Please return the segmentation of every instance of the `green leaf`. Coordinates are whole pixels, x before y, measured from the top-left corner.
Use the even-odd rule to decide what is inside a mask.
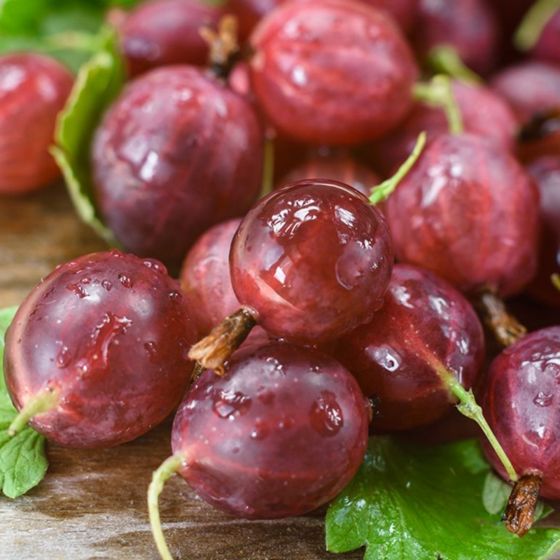
[[[111,231],[104,225],[94,204],[90,159],[90,153],[93,136],[104,112],[120,92],[125,82],[125,66],[119,51],[116,33],[112,30],[106,28],[102,34],[99,50],[79,72],[73,91],[59,119],[55,136],[56,145],[52,148],[52,152],[65,177],[70,196],[80,217],[111,245],[118,245]]]
[[[487,475],[484,484],[482,498],[484,506],[487,512],[494,515],[503,512],[508,500],[512,487],[506,483],[499,477],[491,471]]]
[[[45,453],[45,438],[28,426],[14,437],[10,437],[7,432],[8,427],[17,414],[16,410],[11,401],[5,385],[3,369],[4,335],[15,314],[17,308],[0,309],[0,488],[5,496],[14,499],[24,494],[34,487],[43,479],[48,467],[48,463]]]
[[[485,510],[482,499],[483,491],[489,468],[482,456],[477,441],[467,441],[436,447],[423,447],[397,442],[388,438],[372,438],[364,464],[356,477],[329,508],[326,520],[326,535],[327,549],[332,552],[345,552],[366,546],[365,560],[509,560],[516,558],[527,560],[545,559],[560,546],[560,530],[535,528],[521,539],[509,533],[502,524],[499,514],[490,514]]]

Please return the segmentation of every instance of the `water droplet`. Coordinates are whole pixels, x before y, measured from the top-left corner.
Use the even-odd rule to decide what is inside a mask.
[[[295,420],[291,417],[283,417],[278,423],[278,428],[282,430],[289,429],[295,426]]]
[[[72,358],[69,348],[63,345],[57,355],[56,359],[56,363],[58,367],[62,369],[67,368],[70,363]]]
[[[174,301],[177,301],[181,299],[182,297],[181,293],[177,291],[173,291],[168,294],[170,299]]]
[[[156,272],[160,273],[167,274],[167,270],[165,266],[161,263],[158,261],[150,259],[146,259],[143,261],[143,265],[148,268]]]
[[[542,391],[537,394],[533,400],[534,404],[541,407],[547,407],[551,405],[553,401],[553,395],[548,393],[544,393]]]
[[[79,284],[75,283],[73,284],[68,284],[66,287],[67,290],[71,291],[75,294],[81,299],[85,298],[89,295],[83,286]]]
[[[236,392],[220,390],[214,394],[213,401],[213,411],[220,417],[226,419],[234,419],[234,418],[244,414],[248,411],[251,405],[251,398],[240,392]]]
[[[132,279],[128,276],[122,273],[118,275],[118,278],[121,284],[126,288],[131,288],[133,287],[133,283]]]
[[[80,280],[81,284],[82,284],[86,285],[91,283],[91,278],[87,277],[85,277]]]
[[[333,436],[337,434],[342,427],[344,422],[341,408],[336,399],[336,397],[331,391],[321,391],[321,397],[314,402],[311,409],[310,418],[312,427],[320,434],[324,436]]]
[[[375,346],[369,347],[365,350],[371,358],[387,371],[391,373],[397,371],[401,364],[401,358],[397,351],[391,347],[383,345],[384,346]]]
[[[269,434],[269,430],[267,425],[265,421],[259,418],[257,418],[253,429],[250,435],[251,439],[256,440],[262,440],[266,438]]]
[[[112,282],[111,282],[108,280],[103,280],[101,284],[104,289],[109,292],[112,288],[113,287]]]

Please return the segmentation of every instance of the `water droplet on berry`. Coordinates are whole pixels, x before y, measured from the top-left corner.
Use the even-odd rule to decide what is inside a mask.
[[[121,284],[126,288],[132,288],[133,284],[133,283],[132,279],[128,276],[122,273],[118,275],[118,278]]]
[[[174,301],[177,301],[181,299],[182,297],[181,293],[177,291],[173,291],[169,293],[169,298]]]
[[[148,268],[156,272],[161,273],[167,273],[167,270],[165,266],[161,263],[155,260],[150,259],[146,259],[143,261],[143,265]]]
[[[62,369],[67,367],[70,363],[72,357],[68,347],[63,345],[57,355],[56,359],[56,363],[58,367]]]
[[[236,392],[220,390],[214,395],[213,402],[213,411],[220,417],[226,419],[233,419],[238,416],[245,414],[249,409],[251,405],[251,398],[240,392]]]
[[[66,289],[72,292],[77,295],[80,299],[86,298],[89,295],[82,285],[75,283],[77,284],[67,284]]]
[[[534,404],[541,407],[547,407],[551,405],[553,401],[553,395],[551,394],[540,391],[537,394],[533,400]]]
[[[269,432],[268,428],[265,422],[260,419],[257,419],[255,425],[254,429],[251,431],[250,435],[251,439],[256,440],[263,440],[268,436]]]
[[[397,352],[390,346],[375,346],[366,349],[366,351],[371,358],[386,370],[391,373],[397,371],[401,364],[401,358]]]
[[[334,436],[339,432],[343,425],[343,418],[342,411],[333,393],[329,391],[321,391],[321,397],[314,402],[311,411],[311,424],[318,433],[324,436]]]
[[[144,347],[148,354],[150,359],[150,361],[155,361],[155,360],[157,356],[157,349],[156,345],[153,341],[149,341],[144,344]]]
[[[101,284],[104,289],[109,292],[112,288],[113,287],[112,283],[108,280],[103,280]]]

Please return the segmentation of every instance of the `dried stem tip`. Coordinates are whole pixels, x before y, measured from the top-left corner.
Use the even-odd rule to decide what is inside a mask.
[[[189,353],[189,358],[198,361],[204,369],[210,369],[215,371],[222,376],[224,364],[235,350],[243,343],[256,323],[256,318],[252,310],[245,308],[241,308],[233,314],[227,317],[216,327],[212,330],[210,334],[192,347]]]
[[[199,30],[200,34],[210,47],[209,56],[209,62],[212,69],[219,77],[226,78],[233,67],[240,50],[240,46],[238,40],[238,28],[237,19],[231,15],[226,15],[220,20],[217,32],[209,27],[204,27]]]
[[[539,493],[542,482],[541,476],[535,473],[523,475],[514,486],[504,513],[504,519],[507,529],[511,532],[521,537],[527,533],[531,528],[534,522],[535,509],[538,501]]]
[[[527,333],[527,329],[512,315],[508,312],[504,303],[500,298],[493,293],[489,292],[483,292],[479,297],[477,303],[483,315],[484,321],[487,326],[494,334],[499,343],[505,347],[512,345]]]

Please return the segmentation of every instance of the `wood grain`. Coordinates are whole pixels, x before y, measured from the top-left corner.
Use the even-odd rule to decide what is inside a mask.
[[[50,467],[45,480],[27,495],[15,501],[0,497],[0,560],[23,560],[158,559],[149,529],[145,494],[152,472],[169,453],[170,422],[137,441],[114,449],[95,451],[76,451],[53,446],[49,448]],[[276,521],[252,522],[235,519],[215,511],[196,497],[182,480],[175,478],[168,483],[161,500],[162,517],[170,546],[177,559],[194,560],[355,560],[362,559],[362,552],[334,556],[324,551],[323,511],[304,517]],[[82,254],[103,249],[104,245],[75,217],[63,188],[55,187],[37,195],[16,199],[0,199],[0,307],[18,304],[35,284],[57,265]]]

